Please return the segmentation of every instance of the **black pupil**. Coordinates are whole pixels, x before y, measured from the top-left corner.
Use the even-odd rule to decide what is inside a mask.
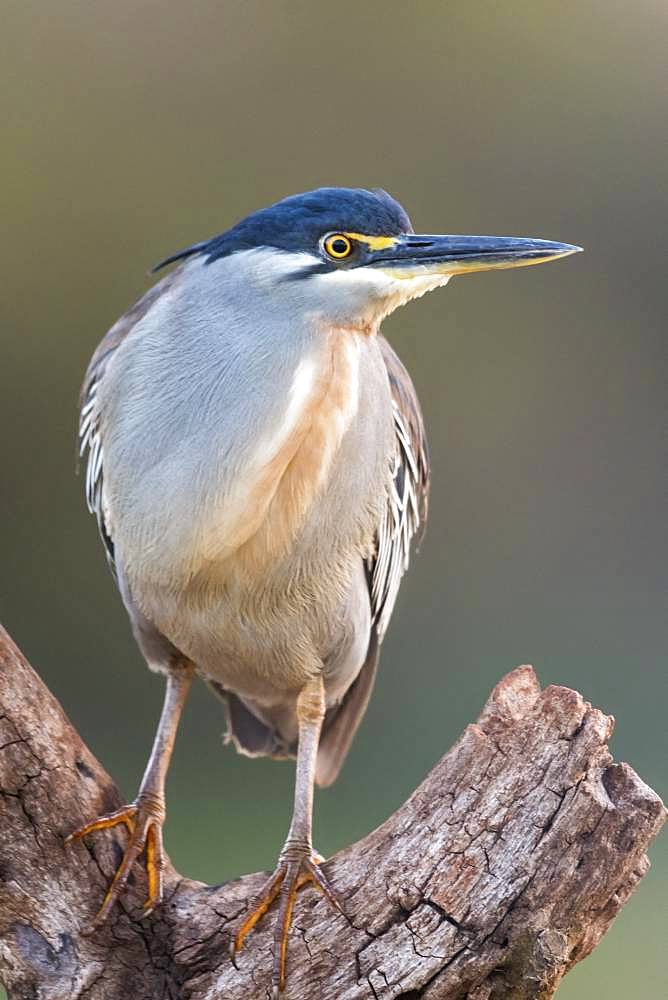
[[[343,255],[347,253],[349,248],[348,242],[344,239],[340,238],[337,238],[331,241],[331,248],[334,253],[339,255]]]

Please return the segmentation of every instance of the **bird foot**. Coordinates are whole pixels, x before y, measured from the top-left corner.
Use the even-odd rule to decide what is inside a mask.
[[[141,852],[145,850],[145,863],[148,885],[148,897],[142,908],[143,915],[148,916],[162,900],[163,884],[164,854],[162,838],[162,827],[165,816],[164,801],[161,796],[153,794],[140,795],[135,802],[113,813],[99,817],[70,834],[64,842],[68,845],[94,832],[123,825],[128,829],[129,839],[121,862],[110,885],[99,910],[87,932],[91,933],[103,924],[126,886],[131,871]]]
[[[231,947],[232,958],[242,949],[246,936],[262,919],[275,901],[279,899],[279,910],[274,932],[274,954],[272,980],[272,1000],[279,1000],[285,988],[286,976],[286,963],[288,939],[297,892],[308,884],[312,884],[323,893],[334,909],[343,914],[343,909],[335,893],[320,867],[322,860],[310,847],[304,849],[291,847],[283,850],[275,872],[263,887],[250,912],[234,934]]]

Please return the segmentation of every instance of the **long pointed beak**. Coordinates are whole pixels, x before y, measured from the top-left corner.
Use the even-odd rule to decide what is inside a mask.
[[[569,244],[529,238],[452,235],[428,235],[406,234],[395,239],[392,245],[375,251],[369,263],[396,277],[416,277],[420,275],[435,274],[449,275],[494,269],[504,269],[532,265],[556,259],[581,251],[581,247]]]

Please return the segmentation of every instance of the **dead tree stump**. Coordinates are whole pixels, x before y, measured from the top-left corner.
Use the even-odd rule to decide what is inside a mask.
[[[613,764],[606,744],[614,723],[572,690],[553,686],[541,691],[531,666],[515,669],[496,686],[482,712],[407,801],[383,826],[327,862],[326,871],[344,902],[349,921],[334,914],[315,893],[303,894],[298,902],[291,939],[286,1000],[495,1000],[551,997],[564,974],[595,947],[648,868],[646,849],[664,821],[662,802],[626,764]],[[253,934],[234,967],[228,956],[230,924],[243,913],[264,877],[256,873],[214,888],[183,878],[168,864],[165,903],[153,916],[142,920],[139,907],[146,893],[141,873],[106,927],[89,938],[80,932],[100,902],[119,859],[123,834],[112,831],[66,850],[64,836],[92,816],[121,805],[114,783],[83,743],[58,704],[4,631],[0,630],[0,975],[12,1000],[163,1000],[267,1000],[270,980],[271,921]]]

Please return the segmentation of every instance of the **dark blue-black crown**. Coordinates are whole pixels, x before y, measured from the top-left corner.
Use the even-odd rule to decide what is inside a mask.
[[[159,263],[154,270],[196,254],[204,254],[210,262],[238,251],[266,247],[287,251],[317,253],[321,237],[328,232],[355,232],[373,236],[398,235],[412,231],[410,220],[402,206],[383,190],[376,190],[326,187],[288,197],[270,206],[253,213],[222,234],[179,251]]]

